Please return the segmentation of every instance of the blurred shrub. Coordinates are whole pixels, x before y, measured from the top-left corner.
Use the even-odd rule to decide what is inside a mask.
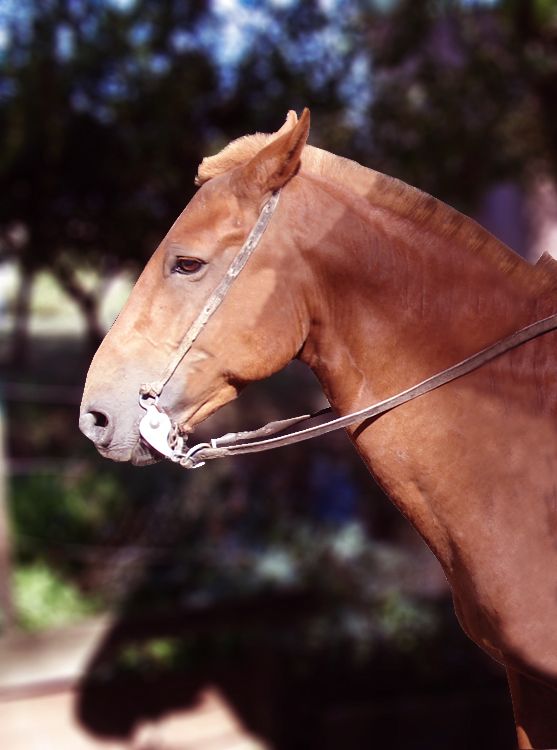
[[[18,559],[25,562],[60,556],[60,545],[70,548],[76,545],[89,543],[111,527],[121,505],[126,502],[126,496],[114,472],[96,472],[87,470],[71,475],[51,474],[39,474],[13,478],[11,488],[12,523]]]
[[[22,627],[28,630],[35,630],[65,625],[97,612],[100,607],[95,599],[83,595],[75,585],[66,580],[58,573],[44,563],[36,563],[15,569],[14,582],[14,596],[17,620]]]
[[[143,482],[144,497],[130,489],[126,471],[95,471],[90,467],[71,475],[42,475],[14,478],[11,504],[19,567],[16,584],[21,620],[29,628],[49,627],[97,610],[103,599],[106,606],[118,598],[130,612],[165,611],[170,604],[183,609],[218,606],[220,602],[296,591],[318,600],[317,611],[296,625],[298,642],[311,650],[333,648],[349,649],[359,659],[384,642],[407,652],[435,632],[436,622],[432,606],[408,594],[404,583],[412,564],[406,552],[370,537],[359,519],[332,524],[313,517],[306,511],[283,515],[285,507],[266,502],[264,498],[248,499],[242,514],[228,508],[226,500],[211,503],[206,495],[219,496],[208,475],[198,478],[198,487],[179,478],[167,497],[157,484],[150,489],[151,472],[134,472],[133,476],[150,480]],[[191,514],[191,505],[198,507],[194,518]],[[205,498],[198,502],[194,496],[198,492]],[[91,599],[78,592],[90,590]]]

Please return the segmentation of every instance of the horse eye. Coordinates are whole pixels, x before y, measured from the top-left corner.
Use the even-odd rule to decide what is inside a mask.
[[[189,275],[197,273],[205,264],[202,260],[196,258],[184,257],[180,257],[176,259],[175,265],[173,270],[178,273]]]

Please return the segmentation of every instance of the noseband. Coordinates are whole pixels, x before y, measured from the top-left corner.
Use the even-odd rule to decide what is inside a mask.
[[[160,379],[140,386],[139,403],[146,412],[138,425],[142,438],[160,454],[188,469],[201,467],[209,459],[264,451],[304,441],[353,424],[370,420],[417,397],[425,394],[474,370],[504,353],[538,336],[557,329],[557,314],[544,318],[515,332],[448,368],[393,396],[361,410],[300,430],[281,436],[269,437],[300,423],[331,412],[330,409],[270,423],[256,430],[226,434],[207,443],[200,443],[188,449],[185,438],[180,435],[179,427],[158,405],[158,400],[165,386],[209,320],[221,304],[230,288],[257,247],[277,207],[280,191],[276,191],[264,205],[256,223],[244,244],[230,265],[226,273],[187,332]]]

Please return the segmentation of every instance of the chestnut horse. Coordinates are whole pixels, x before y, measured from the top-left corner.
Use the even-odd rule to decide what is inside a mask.
[[[557,271],[548,257],[532,267],[472,221],[433,198],[398,181],[306,144],[310,116],[306,110],[299,120],[292,111],[278,133],[243,137],[200,165],[198,176],[199,191],[176,221],[145,268],[124,309],[91,363],[82,403],[81,429],[107,458],[141,465],[155,460],[158,454],[139,437],[138,424],[145,413],[138,401],[140,385],[160,377],[256,223],[262,206],[280,190],[280,200],[256,251],[167,381],[158,405],[179,426],[182,435],[232,399],[245,384],[268,377],[296,357],[312,368],[333,408],[342,415],[403,390],[518,329],[557,311]],[[452,589],[457,615],[465,631],[478,645],[507,668],[520,748],[557,748],[557,334],[547,332],[460,378],[348,431],[354,445],[386,493],[421,534],[441,562]]]

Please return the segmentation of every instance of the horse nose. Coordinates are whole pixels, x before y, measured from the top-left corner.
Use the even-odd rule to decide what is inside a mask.
[[[114,431],[114,423],[107,412],[97,407],[89,409],[86,408],[82,410],[79,421],[79,426],[84,435],[90,439],[95,445],[104,447],[108,446],[111,441]]]

